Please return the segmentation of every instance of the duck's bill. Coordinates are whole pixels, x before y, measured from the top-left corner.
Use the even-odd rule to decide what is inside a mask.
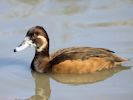
[[[14,49],[14,52],[18,52],[23,50],[30,46],[34,46],[35,45],[31,42],[33,41],[28,38],[30,37],[26,37],[24,40],[19,46]]]

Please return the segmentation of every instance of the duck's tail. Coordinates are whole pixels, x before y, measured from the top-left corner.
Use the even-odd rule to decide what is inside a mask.
[[[117,58],[115,64],[117,66],[119,66],[123,64],[124,62],[129,61],[129,59],[116,56]]]
[[[119,63],[127,61],[129,61],[129,59],[117,56],[118,55],[113,54],[115,61],[115,62],[119,62]]]
[[[122,62],[129,61],[129,59],[125,58],[119,57],[121,61]]]

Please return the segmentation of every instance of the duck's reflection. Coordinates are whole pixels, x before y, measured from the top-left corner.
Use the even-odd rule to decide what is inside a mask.
[[[51,91],[50,86],[50,82],[49,77],[50,77],[58,82],[66,84],[71,84],[75,85],[79,84],[77,85],[87,84],[94,83],[105,80],[106,79],[119,72],[123,70],[126,70],[130,68],[128,67],[124,67],[120,66],[120,67],[113,68],[108,70],[104,70],[99,72],[96,72],[91,74],[87,74],[77,75],[78,74],[73,75],[69,74],[70,75],[64,74],[40,74],[36,72],[32,72],[32,75],[35,80],[35,95],[29,98],[28,100],[48,100],[50,96],[51,92],[50,89]]]
[[[50,83],[49,76],[46,74],[41,74],[36,72],[32,72],[32,75],[34,79],[35,83],[35,95],[34,95],[27,100],[48,100],[50,96],[51,92],[50,87]]]
[[[51,75],[52,79],[56,80],[58,82],[66,84],[72,84],[76,85],[89,84],[94,83],[105,80],[106,79],[123,70],[126,70],[130,68],[128,67],[119,66],[111,69],[105,70],[103,70],[98,72],[87,74],[76,75],[72,75],[60,74],[62,75],[57,74]]]

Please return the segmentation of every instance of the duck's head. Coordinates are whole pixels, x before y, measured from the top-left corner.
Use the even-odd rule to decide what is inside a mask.
[[[24,40],[19,46],[14,49],[14,53],[15,52],[21,51],[30,46],[33,47],[35,47],[36,51],[37,52],[41,52],[45,50],[48,51],[49,47],[49,39],[47,33],[43,27],[39,26],[35,26],[35,27],[30,28],[27,33]]]

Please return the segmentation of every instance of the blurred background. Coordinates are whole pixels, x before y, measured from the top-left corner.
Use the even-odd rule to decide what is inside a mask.
[[[51,53],[59,49],[69,47],[82,46],[101,47],[110,49],[116,51],[117,54],[123,57],[130,59],[131,60],[124,64],[126,66],[131,66],[131,70],[125,70],[121,72],[114,75],[106,80],[93,84],[89,84],[78,86],[66,85],[59,83],[52,79],[50,79],[51,93],[49,100],[74,100],[87,100],[90,98],[94,100],[129,100],[133,99],[133,78],[132,80],[133,72],[132,68],[133,64],[133,4],[133,0],[0,0],[0,100],[22,100],[30,97],[37,93],[35,90],[36,86],[30,70],[30,63],[33,58],[34,54],[34,48],[29,48],[26,50],[16,54],[13,53],[13,49],[22,41],[28,29],[34,26],[39,25],[44,27],[48,33],[50,40],[50,51]],[[40,100],[33,97],[29,100]],[[39,99],[42,100],[48,100],[46,99]]]

